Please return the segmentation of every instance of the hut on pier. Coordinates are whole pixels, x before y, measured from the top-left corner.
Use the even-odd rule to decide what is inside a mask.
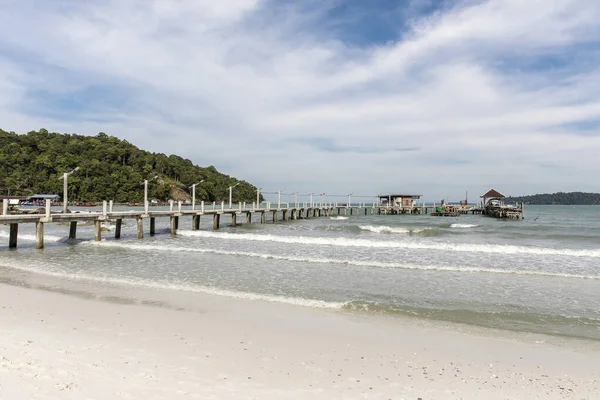
[[[379,195],[379,201],[382,206],[401,207],[416,207],[418,200],[423,196],[419,194],[387,194],[385,195]]]

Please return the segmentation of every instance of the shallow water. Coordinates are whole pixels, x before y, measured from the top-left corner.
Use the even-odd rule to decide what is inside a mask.
[[[123,226],[123,240],[111,239],[111,232],[104,232],[105,240],[94,243],[92,227],[79,227],[77,241],[67,241],[68,225],[46,224],[46,249],[35,251],[33,225],[21,224],[18,251],[7,250],[8,228],[0,225],[0,275],[5,278],[21,276],[23,272],[64,278],[70,281],[127,286],[150,287],[288,303],[311,307],[338,308],[360,313],[380,313],[390,315],[405,315],[505,329],[596,339],[600,339],[600,206],[528,206],[524,221],[503,221],[481,216],[462,216],[455,218],[404,215],[330,217],[275,224],[244,224],[231,228],[228,217],[222,218],[223,229],[212,233],[212,217],[202,217],[201,231],[191,232],[191,217],[181,218],[179,235],[172,237],[168,234],[168,218],[157,219],[157,236],[138,240],[133,219]]]

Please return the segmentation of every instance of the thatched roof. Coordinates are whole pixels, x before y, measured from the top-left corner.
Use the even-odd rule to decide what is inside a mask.
[[[479,197],[483,198],[505,198],[505,196],[501,193],[494,189],[491,189],[484,194]]]

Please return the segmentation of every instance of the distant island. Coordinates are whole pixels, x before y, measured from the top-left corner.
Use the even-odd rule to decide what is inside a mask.
[[[39,193],[62,195],[63,189],[62,174],[79,167],[78,171],[69,176],[69,200],[93,202],[112,199],[117,202],[143,202],[143,181],[155,178],[149,185],[149,199],[164,201],[171,199],[184,201],[191,198],[189,186],[204,180],[196,189],[197,201],[218,202],[229,200],[229,186],[239,184],[232,192],[233,202],[256,202],[256,186],[221,173],[213,166],[202,168],[179,156],[145,151],[128,142],[101,132],[95,136],[53,133],[41,129],[22,134],[0,130],[0,195],[27,196]]]
[[[532,205],[600,205],[600,193],[568,192],[569,193],[561,192],[549,194],[539,194],[515,197],[507,197],[505,200],[506,203],[518,203],[523,202]]]

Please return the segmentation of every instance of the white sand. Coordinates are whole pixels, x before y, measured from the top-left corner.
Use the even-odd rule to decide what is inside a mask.
[[[152,306],[119,304],[0,284],[0,399],[184,399],[487,399],[599,399],[600,352],[594,343],[565,342],[560,345],[541,342],[531,335],[499,336],[491,331],[463,332],[445,327],[427,325],[411,319],[354,316],[339,312],[206,296],[201,312],[176,310]]]

